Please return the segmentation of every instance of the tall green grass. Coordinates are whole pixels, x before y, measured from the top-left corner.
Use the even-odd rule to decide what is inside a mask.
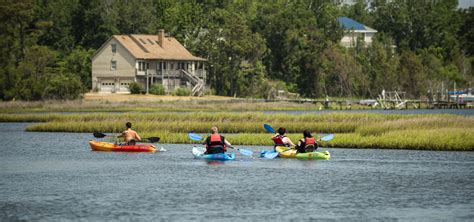
[[[460,150],[474,150],[474,118],[467,116],[445,115],[397,115],[354,113],[335,113],[295,115],[289,114],[266,114],[258,112],[158,112],[148,113],[130,112],[128,113],[95,113],[73,114],[5,114],[0,116],[0,121],[31,121],[36,122],[27,127],[27,131],[52,132],[91,132],[120,133],[124,128],[125,122],[131,121],[134,129],[144,136],[160,136],[163,143],[192,143],[187,137],[188,132],[194,132],[206,135],[212,126],[218,126],[221,133],[228,134],[228,138],[232,142],[239,145],[271,145],[270,135],[262,127],[265,122],[271,124],[274,128],[283,127],[288,129],[290,138],[295,142],[302,137],[303,130],[308,129],[316,134],[336,133],[335,139],[324,144],[331,147],[403,149]]]

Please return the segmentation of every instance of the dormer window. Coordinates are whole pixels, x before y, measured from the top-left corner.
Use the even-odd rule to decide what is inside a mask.
[[[112,53],[116,53],[116,44],[111,44]]]

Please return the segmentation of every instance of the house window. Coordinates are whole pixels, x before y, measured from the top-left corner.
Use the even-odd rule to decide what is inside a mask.
[[[112,60],[111,63],[111,70],[116,70],[116,68],[117,64],[115,60]]]
[[[149,69],[149,64],[148,62],[144,62],[140,61],[139,63],[138,61],[138,70],[141,71],[147,71],[145,70]]]
[[[111,44],[112,53],[116,53],[116,44]]]
[[[174,63],[171,63],[171,65],[170,69],[174,69]]]

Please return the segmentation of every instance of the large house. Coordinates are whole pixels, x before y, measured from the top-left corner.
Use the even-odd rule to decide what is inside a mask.
[[[344,35],[340,43],[343,46],[348,48],[357,46],[356,45],[358,40],[358,38],[362,38],[362,40],[366,46],[370,45],[372,43],[372,39],[377,32],[378,31],[374,29],[364,25],[354,20],[347,17],[338,17],[337,19],[339,23],[344,30]]]
[[[167,92],[169,92],[180,87],[191,87],[193,95],[199,96],[204,92],[206,76],[205,63],[205,59],[194,56],[182,45],[174,38],[165,35],[164,30],[160,30],[158,35],[114,35],[103,44],[95,53],[92,57],[92,86],[94,91],[102,93],[129,93],[129,83],[135,82],[139,83],[148,92],[149,87],[154,84],[162,84]]]

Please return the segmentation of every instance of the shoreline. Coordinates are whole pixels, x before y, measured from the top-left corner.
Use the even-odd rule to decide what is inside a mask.
[[[227,135],[232,144],[239,145],[272,145],[271,138],[272,134],[266,132],[263,127],[264,123],[271,124],[274,128],[283,127],[288,128],[289,136],[294,142],[300,139],[302,130],[308,129],[316,135],[335,134],[334,140],[322,143],[324,147],[397,149],[474,151],[474,117],[469,116],[442,114],[397,114],[351,113],[289,114],[285,113],[269,114],[258,112],[189,112],[183,113],[154,111],[156,112],[129,112],[121,113],[95,112],[73,113],[67,115],[54,113],[26,113],[4,114],[0,116],[0,122],[33,122],[27,126],[26,130],[34,132],[72,132],[83,133],[102,132],[117,133],[123,131],[123,124],[128,121],[132,122],[136,131],[143,137],[160,136],[162,143],[193,143],[188,139],[187,132],[194,132],[204,135],[209,133],[209,129],[213,126],[219,126],[219,132]]]

